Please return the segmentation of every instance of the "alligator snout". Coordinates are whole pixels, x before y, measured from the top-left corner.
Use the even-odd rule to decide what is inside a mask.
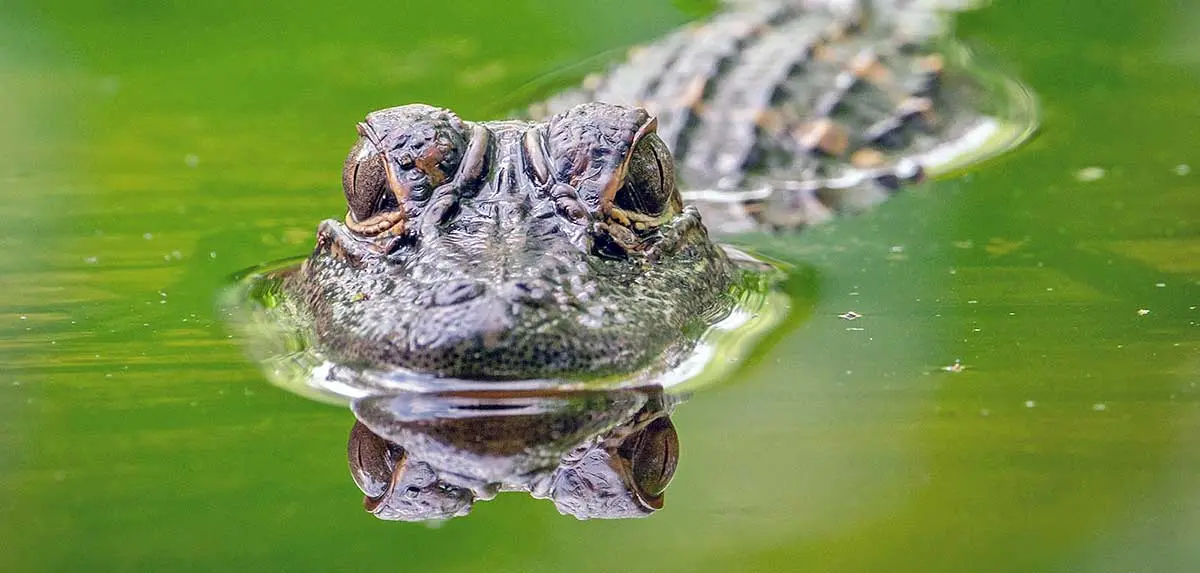
[[[432,289],[433,295],[432,305],[441,307],[458,305],[480,298],[493,298],[499,304],[542,306],[550,300],[550,293],[554,286],[547,282],[535,280],[513,280],[494,285],[490,285],[485,282],[473,280],[449,281]]]
[[[413,322],[412,346],[430,350],[457,347],[485,349],[492,348],[511,340],[515,336],[512,330],[545,323],[548,317],[544,316],[547,305],[553,300],[550,291],[551,285],[541,281],[517,280],[490,284],[480,281],[463,280],[444,283],[433,289],[433,301],[420,318]]]

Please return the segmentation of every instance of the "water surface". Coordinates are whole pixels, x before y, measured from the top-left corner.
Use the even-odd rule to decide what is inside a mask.
[[[1179,571],[1200,568],[1200,328],[1200,144],[1200,49],[1200,12],[1183,2],[1006,2],[958,17],[960,39],[1038,93],[1044,113],[1040,137],[1013,154],[923,187],[870,213],[792,237],[739,237],[739,243],[808,270],[799,290],[810,308],[726,383],[705,389],[675,411],[683,455],[663,511],[647,520],[577,523],[539,500],[506,495],[441,528],[380,522],[363,512],[343,454],[352,417],[347,411],[300,398],[268,385],[213,312],[214,296],[231,272],[308,251],[317,220],[342,212],[338,173],[356,123],[366,111],[417,99],[446,105],[468,119],[494,114],[532,79],[657,35],[703,12],[699,2],[529,2],[361,5],[333,9],[318,3],[6,3],[0,27],[0,365],[0,570],[418,570],[630,570]]]

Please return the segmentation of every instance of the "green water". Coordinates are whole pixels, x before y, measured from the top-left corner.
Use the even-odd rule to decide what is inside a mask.
[[[363,512],[343,454],[352,415],[269,386],[213,313],[214,296],[231,272],[309,250],[316,221],[342,211],[337,177],[355,123],[368,110],[414,100],[437,102],[472,118],[502,110],[530,79],[656,35],[702,12],[702,2],[529,0],[508,3],[370,4],[94,2],[0,3],[0,501],[0,571],[429,570],[1188,571],[1200,568],[1200,148],[1200,9],[1182,0],[1009,0],[959,18],[958,35],[1038,93],[1045,114],[1040,136],[1017,152],[906,195],[870,213],[790,238],[745,237],[743,244],[811,270],[811,312],[729,382],[701,391],[674,415],[683,451],[664,511],[643,521],[579,522],[559,516],[548,503],[513,494],[478,506],[470,517],[436,527],[380,522]],[[1094,182],[1077,178],[1089,166],[1105,170]],[[850,323],[835,316],[850,309],[864,316]]]

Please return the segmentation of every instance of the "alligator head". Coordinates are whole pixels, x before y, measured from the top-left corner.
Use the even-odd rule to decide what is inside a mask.
[[[358,125],[359,138],[344,163],[343,186],[349,211],[344,220],[322,222],[315,251],[291,280],[313,314],[324,351],[339,360],[359,361],[372,367],[397,367],[443,376],[488,380],[591,377],[627,373],[686,351],[712,319],[729,309],[732,266],[722,250],[711,243],[696,210],[682,204],[671,155],[655,133],[656,120],[640,109],[591,102],[542,121],[466,122],[449,111],[418,104],[376,111]]]

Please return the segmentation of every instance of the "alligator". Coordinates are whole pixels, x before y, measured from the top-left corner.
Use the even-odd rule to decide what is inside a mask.
[[[876,204],[924,175],[926,162],[952,145],[967,145],[986,117],[970,105],[982,91],[968,73],[957,74],[914,26],[902,26],[900,0],[867,4],[831,0],[756,0],[634,50],[626,62],[530,109],[525,119],[467,122],[448,110],[417,103],[373,112],[357,128],[359,137],[345,161],[342,184],[349,211],[343,219],[322,222],[314,252],[285,283],[312,315],[320,346],[331,361],[381,369],[402,369],[446,378],[491,381],[621,376],[653,363],[678,362],[706,328],[730,309],[738,270],[707,230],[795,229]]]
[[[659,508],[679,447],[667,414],[682,397],[664,394],[652,376],[684,362],[708,328],[732,312],[747,274],[747,260],[709,235],[764,230],[789,232],[874,205],[939,169],[1002,147],[986,139],[998,123],[982,108],[995,93],[938,43],[939,33],[915,0],[749,0],[632,51],[627,60],[504,121],[465,121],[449,110],[416,103],[368,113],[345,161],[342,182],[348,211],[343,219],[321,222],[314,251],[303,263],[272,274],[259,288],[281,290],[287,310],[274,316],[298,321],[323,364],[310,368],[322,384],[345,389],[358,422],[350,434],[349,461],[368,510],[385,519],[440,519],[466,514],[474,502],[513,489],[553,499],[561,511],[580,518],[644,516]],[[588,386],[601,379],[621,381],[615,386]],[[395,383],[420,378],[423,386]]]

